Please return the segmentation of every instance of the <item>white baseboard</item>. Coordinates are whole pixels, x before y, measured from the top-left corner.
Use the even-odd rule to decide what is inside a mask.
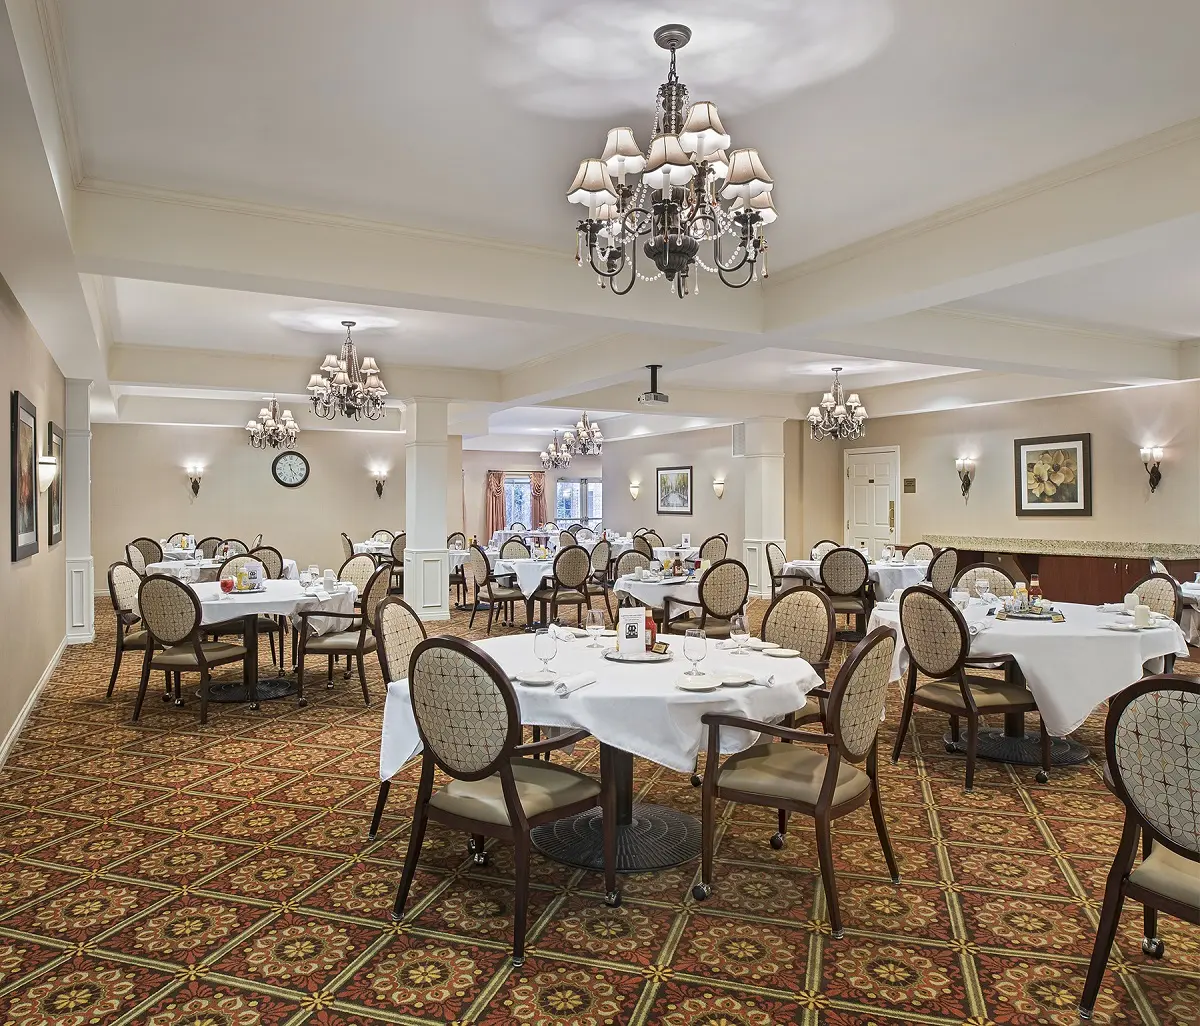
[[[10,752],[43,690],[58,665],[67,645],[66,637],[64,636],[36,685],[19,711],[12,725],[0,745],[0,768],[4,765]]]

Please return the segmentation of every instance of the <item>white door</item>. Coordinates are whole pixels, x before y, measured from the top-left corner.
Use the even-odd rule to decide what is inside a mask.
[[[844,452],[845,476],[845,545],[858,548],[865,543],[872,558],[879,557],[883,545],[896,543],[899,537],[899,451],[897,446],[877,449],[849,449]]]

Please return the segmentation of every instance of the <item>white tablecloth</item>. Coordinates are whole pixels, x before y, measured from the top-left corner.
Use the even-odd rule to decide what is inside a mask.
[[[887,600],[896,588],[904,589],[918,584],[924,579],[928,564],[927,560],[913,564],[887,563],[873,563],[868,564],[869,579],[874,583],[876,598]],[[820,561],[810,560],[795,560],[784,564],[783,577],[801,577],[820,582]]]
[[[771,721],[803,707],[806,693],[823,682],[808,663],[800,659],[775,659],[753,652],[739,657],[708,644],[708,656],[700,666],[707,671],[733,668],[753,673],[762,680],[774,675],[773,687],[751,686],[701,693],[680,691],[673,685],[690,665],[682,656],[682,645],[671,642],[676,657],[669,662],[653,664],[620,664],[603,659],[599,649],[588,649],[588,638],[561,642],[550,668],[562,676],[585,672],[598,678],[595,683],[560,699],[550,687],[529,687],[515,684],[522,723],[585,729],[601,741],[679,772],[690,772],[707,735],[700,717],[712,711]],[[380,779],[388,780],[421,748],[406,680],[390,683],[384,711],[380,758]],[[510,675],[538,668],[530,634],[489,639],[478,643]],[[749,747],[761,737],[755,732],[725,728],[721,731],[722,751],[729,754]]]
[[[201,572],[201,580],[211,581],[216,579],[216,572],[222,564],[223,560],[176,560],[170,559],[163,562],[148,564],[146,569],[147,574],[164,573],[179,577],[183,576],[188,569],[200,568]],[[298,567],[295,560],[283,559],[282,579],[298,580]]]
[[[195,548],[183,549],[173,546],[167,546],[163,545],[163,555],[165,561],[189,560],[195,557]]]
[[[699,551],[698,547],[666,546],[661,547],[654,547],[652,550],[655,558],[661,563],[662,560],[668,558],[672,560],[676,558],[683,560],[697,559]]]
[[[1180,587],[1183,604],[1181,624],[1186,639],[1190,645],[1200,646],[1200,583],[1184,583]]]
[[[662,609],[666,598],[695,604],[699,602],[698,594],[699,590],[698,578],[694,577],[686,581],[664,584],[649,580],[638,580],[630,576],[626,575],[617,579],[613,588],[619,599],[626,595],[643,605],[656,609]]]
[[[493,563],[494,573],[497,577],[509,575],[515,576],[521,591],[528,598],[542,586],[543,578],[553,576],[553,560],[517,559],[496,559]]]
[[[456,571],[462,567],[470,556],[472,550],[468,546],[461,549],[450,549],[448,552],[448,561],[451,572]]]
[[[355,542],[353,546],[355,554],[384,555],[390,555],[391,551],[391,543],[386,541],[368,540],[361,542]]]
[[[223,595],[217,583],[202,583],[191,586],[202,606],[202,623],[207,624],[221,622],[251,615],[288,616],[298,625],[297,613],[317,609],[348,614],[353,612],[358,590],[352,585],[343,585],[344,590],[322,599],[314,595],[307,595],[298,581],[284,580],[267,580],[263,592]],[[318,635],[348,629],[349,620],[316,617],[309,620],[309,626]]]
[[[1077,729],[1097,706],[1141,678],[1145,662],[1170,654],[1187,657],[1187,647],[1180,626],[1171,621],[1151,630],[1125,633],[1103,629],[1102,624],[1131,621],[1086,604],[1056,603],[1067,619],[1063,623],[1017,620],[997,621],[985,615],[984,607],[973,602],[967,612],[968,622],[980,620],[991,625],[972,639],[971,656],[1010,653],[1016,658],[1051,735],[1064,736]],[[899,609],[889,603],[874,608],[867,629],[886,624],[899,630]],[[909,661],[901,634],[892,669],[893,679],[902,680]]]

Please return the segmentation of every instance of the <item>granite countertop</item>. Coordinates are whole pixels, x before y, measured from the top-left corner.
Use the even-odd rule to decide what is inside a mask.
[[[925,534],[923,540],[935,546],[951,546],[960,549],[1015,554],[1079,556],[1092,556],[1110,558],[1158,558],[1168,560],[1200,559],[1200,544],[1176,543],[1096,541],[1057,539],[1035,539]]]

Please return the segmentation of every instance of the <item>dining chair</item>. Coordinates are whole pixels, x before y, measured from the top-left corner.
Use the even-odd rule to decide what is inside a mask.
[[[140,553],[146,565],[163,561],[165,559],[162,545],[156,540],[146,537],[137,537],[129,544]]]
[[[583,526],[581,523],[576,523],[571,525],[565,530],[572,535],[572,539],[576,537]]]
[[[576,542],[581,544],[594,541],[596,538],[596,533],[590,528],[586,526],[581,526],[580,530],[575,533]]]
[[[1183,609],[1182,598],[1178,583],[1170,574],[1153,573],[1139,581],[1130,591],[1137,595],[1139,603],[1149,606],[1151,611],[1168,617],[1177,623],[1181,621]],[[1171,673],[1174,668],[1176,656],[1171,652],[1162,658],[1161,665],[1157,659],[1148,664],[1148,669],[1156,669],[1160,666],[1167,673]]]
[[[610,598],[612,583],[609,575],[611,556],[611,545],[607,540],[601,539],[595,543],[590,553],[591,572],[585,585],[589,596],[597,595],[603,598],[608,615],[615,628],[616,622],[610,602]]]
[[[824,592],[812,586],[801,586],[782,593],[773,600],[764,615],[760,629],[760,639],[798,652],[826,682],[830,655],[836,638],[836,620],[830,600]],[[803,717],[818,716],[824,723],[828,692],[822,687],[810,692],[799,715]],[[794,725],[796,714],[790,714],[784,721],[785,725]]]
[[[259,561],[264,567],[269,578],[275,580],[282,579],[284,567],[283,557],[277,548],[260,544],[251,549],[248,555]]]
[[[338,581],[354,584],[357,592],[356,608],[361,608],[362,600],[366,593],[367,586],[379,568],[373,557],[367,554],[363,553],[351,557],[344,562],[338,572]]]
[[[478,610],[481,596],[486,599],[488,606],[487,634],[490,635],[495,615],[498,609],[507,609],[508,620],[502,623],[511,623],[515,618],[513,611],[516,602],[523,601],[525,597],[519,588],[500,584],[494,576],[486,552],[478,545],[474,545],[463,568],[469,589],[473,591],[472,609],[468,627],[472,628],[475,615]]]
[[[515,522],[509,525],[509,531],[525,531],[529,529],[523,523]]]
[[[699,547],[698,554],[699,559],[706,560],[713,562],[726,558],[727,552],[727,542],[719,535],[713,535],[705,540]]]
[[[390,566],[391,572],[389,579],[389,590],[403,592],[406,542],[406,532],[399,532],[392,537],[390,545],[389,556],[379,561]]]
[[[885,703],[896,642],[895,630],[881,625],[858,644],[842,666],[829,692],[826,731],[820,734],[734,715],[707,713],[701,719],[709,727],[708,750],[703,781],[701,880],[691,891],[697,900],[707,900],[712,891],[717,799],[778,809],[780,830],[772,839],[772,847],[782,848],[789,814],[793,812],[812,817],[815,826],[818,858],[833,939],[844,937],[836,884],[830,824],[869,803],[876,831],[893,884],[900,883],[900,874],[891,845],[878,787],[877,764],[877,737]],[[720,762],[720,732],[723,727],[746,729],[790,743],[757,744]],[[813,751],[809,745],[824,746],[825,752]]]
[[[215,558],[216,552],[221,542],[221,538],[214,536],[210,536],[200,540],[196,545],[197,555],[202,558],[208,560]]]
[[[765,550],[771,582],[771,597],[773,601],[783,589],[783,572],[787,559],[784,550],[778,543],[769,542]]]
[[[453,590],[459,604],[464,604],[466,600],[466,582],[462,564],[456,567],[451,567],[449,574],[449,585]],[[467,548],[467,539],[464,532],[458,531],[450,534],[447,538],[447,550],[454,551],[455,541],[459,543],[460,550]]]
[[[1078,1009],[1081,1019],[1090,1020],[1127,896],[1144,907],[1142,951],[1151,958],[1162,958],[1166,947],[1157,934],[1158,911],[1200,926],[1200,762],[1194,756],[1200,749],[1200,680],[1164,674],[1144,678],[1110,699],[1105,728],[1105,782],[1125,807],[1124,825],[1117,852],[1108,876],[1096,939]],[[1143,860],[1134,868],[1141,836]]]
[[[953,589],[963,589],[976,594],[978,581],[986,581],[992,594],[1004,598],[1010,597],[1014,593],[1015,583],[1012,577],[1000,567],[986,563],[978,563],[966,567],[959,571],[953,582]]]
[[[838,542],[828,539],[823,539],[815,544],[810,551],[810,556],[812,560],[819,562],[830,552],[842,546]]]
[[[260,531],[254,537],[250,546],[251,551],[262,547],[263,535]]]
[[[633,537],[633,549],[630,551],[635,551],[643,555],[652,560],[654,558],[652,546],[648,540],[648,535],[643,534]]]
[[[577,542],[575,536],[572,532],[565,530],[559,532],[558,539],[558,547],[568,547],[573,545]]]
[[[1169,576],[1174,580],[1165,562],[1158,558],[1152,557],[1149,561],[1149,572],[1151,575],[1158,574]]]
[[[633,532],[633,537],[635,538],[643,535],[649,531],[649,528],[644,527],[640,527]]]
[[[177,546],[182,543],[183,539],[187,537],[187,532],[181,532],[172,533],[166,540],[168,545]]]
[[[427,823],[431,820],[469,834],[472,853],[485,864],[484,839],[491,835],[515,846],[515,890],[512,964],[523,966],[528,902],[532,828],[600,806],[602,810],[605,903],[614,908],[621,903],[615,875],[617,831],[614,776],[606,747],[601,747],[601,782],[564,766],[535,758],[588,737],[586,730],[573,730],[533,744],[521,744],[522,729],[515,692],[506,674],[490,656],[463,639],[439,636],[418,643],[411,656],[408,675],[413,714],[423,747],[422,764],[403,872],[393,908],[393,921],[401,921],[418,863]],[[451,779],[434,791],[436,769]]]
[[[222,540],[222,545],[227,546],[229,555],[237,555],[249,553],[249,547],[242,541],[236,538],[227,538]]]
[[[699,628],[710,638],[729,638],[731,617],[745,611],[749,587],[748,569],[739,561],[727,558],[714,563],[700,577],[698,589],[698,603],[693,603],[669,597],[664,599],[663,623],[665,633],[685,634],[688,629]],[[670,612],[678,606],[685,607],[683,615],[673,617]],[[690,615],[691,609],[698,607],[701,612],[698,619]]]
[[[844,635],[848,638],[860,639],[865,632],[865,622],[871,606],[870,597],[869,566],[866,559],[860,551],[846,546],[837,546],[827,552],[821,559],[819,567],[820,583],[829,596],[835,614],[843,614],[854,617],[854,629]]]
[[[396,533],[386,529],[380,529],[373,532],[371,536],[372,540],[389,543],[392,541]]]
[[[499,551],[499,558],[504,559],[524,559],[531,558],[531,551],[522,538],[511,538],[504,542]],[[574,544],[573,539],[570,544]]]
[[[271,653],[272,663],[282,671],[284,667],[287,624],[285,617],[261,614],[256,617],[256,626],[258,633],[267,635]],[[238,570],[250,564],[256,564],[267,578],[276,579],[277,575],[272,574],[270,565],[257,554],[247,553],[228,557],[217,570],[217,581],[226,576],[234,576]],[[219,640],[224,637],[242,637],[244,629],[244,619],[236,618],[231,620],[204,626],[203,633],[213,640]],[[276,647],[276,635],[279,639],[278,653]],[[282,569],[282,557],[279,557],[279,564]]]
[[[553,521],[550,521],[544,524],[542,529],[546,531],[551,532],[559,530],[557,523]]]
[[[556,621],[560,605],[574,605],[577,610],[577,622],[582,624],[584,607],[591,608],[590,593],[586,585],[592,569],[590,552],[578,544],[559,549],[554,559],[552,584],[538,588],[526,601],[527,621],[532,622],[532,609],[535,602],[540,604],[543,624]],[[548,618],[546,614],[547,604],[549,608]]]
[[[904,554],[906,563],[913,564],[919,562],[932,560],[934,554],[934,550],[933,546],[925,542],[919,542],[907,547]]]
[[[941,594],[948,595],[952,589],[956,576],[958,560],[958,551],[953,548],[940,548],[934,555],[927,568],[925,580],[932,588]]]
[[[630,549],[620,554],[617,558],[613,575],[614,583],[617,578],[632,574],[637,569],[644,569],[650,565],[651,558],[641,551],[636,549]]]
[[[967,720],[965,793],[972,794],[980,716],[1038,712],[1035,699],[1023,682],[1015,658],[1007,653],[972,659],[970,655],[971,636],[963,615],[947,597],[929,587],[920,585],[905,589],[899,604],[901,634],[910,659],[901,717],[892,756],[893,764],[898,763],[915,705],[948,714],[952,740],[946,746],[948,752],[958,751],[960,716]],[[1051,741],[1043,718],[1041,722],[1041,767],[1036,778],[1040,784],[1049,781]],[[969,674],[966,668],[982,664],[1004,666],[1005,680]],[[918,688],[918,672],[932,679]]]
[[[130,543],[125,546],[126,561],[135,572],[140,576],[145,576],[147,563],[144,556],[139,548]]]
[[[661,536],[654,530],[648,530],[643,537],[645,538],[651,548],[660,547],[664,547],[665,543]]]
[[[724,532],[719,532],[720,536],[724,539],[728,547],[729,542],[729,538],[728,534]]]
[[[207,724],[210,679],[212,667],[242,661],[245,669],[248,652],[244,645],[201,640],[202,607],[193,590],[173,576],[154,574],[143,579],[138,590],[138,608],[149,637],[144,655],[141,679],[133,713],[134,722],[139,718],[152,670],[162,670],[175,676],[175,705],[183,705],[180,677],[184,672],[198,672],[200,676],[200,725]]]
[[[378,567],[373,570],[364,590],[360,591],[361,609],[355,613],[338,613],[320,609],[299,611],[299,618],[296,678],[298,702],[302,707],[308,704],[304,694],[305,659],[308,654],[328,656],[328,673],[327,688],[334,687],[334,664],[339,656],[346,657],[348,663],[355,661],[365,705],[369,706],[370,698],[365,673],[365,655],[376,650],[376,643],[373,627],[377,607],[388,596],[388,567]],[[312,618],[327,618],[346,622],[344,629],[317,635],[310,631],[309,623]]]
[[[125,649],[131,649],[143,651],[150,642],[150,636],[137,612],[137,596],[142,577],[128,563],[116,562],[109,567],[107,578],[109,594],[116,621],[114,662],[105,698],[112,698]]]
[[[416,646],[428,636],[417,613],[401,598],[390,596],[380,603],[376,611],[373,631],[376,642],[376,649],[385,687],[407,675],[411,656]],[[376,838],[390,789],[390,780],[383,780],[380,784],[377,800],[368,834],[369,841]]]
[[[348,534],[341,532],[340,536],[343,552],[344,561],[352,558],[355,554],[354,545]]]

